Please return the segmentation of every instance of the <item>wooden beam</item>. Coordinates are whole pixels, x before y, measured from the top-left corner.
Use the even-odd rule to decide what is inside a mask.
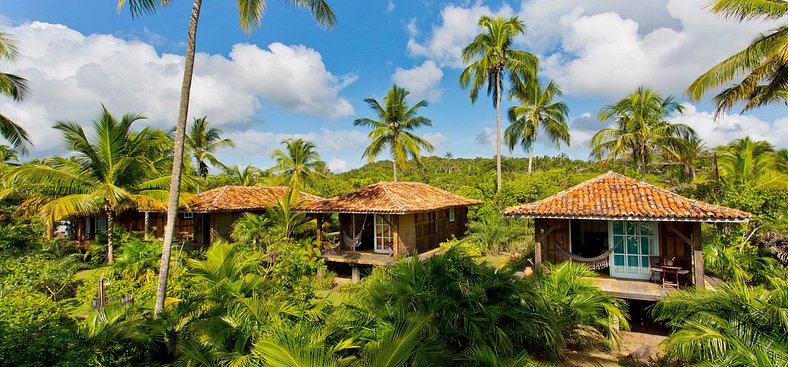
[[[701,236],[702,238],[701,229],[701,223],[692,223],[693,232],[692,237],[693,242],[692,246],[693,252],[693,267],[694,283],[697,288],[705,288],[705,275],[704,277],[705,270],[703,258]]]
[[[322,225],[323,227],[323,214],[319,213],[316,219],[317,223],[316,234],[316,240],[321,249],[322,248],[323,240]]]
[[[543,242],[545,238],[555,230],[557,226],[554,224],[543,234],[542,235],[537,237],[535,242],[540,243],[538,242]]]
[[[535,246],[534,251],[535,259],[534,263],[535,271],[541,271],[542,269],[542,252],[541,243],[537,241],[536,243],[535,241]]]
[[[360,280],[360,270],[358,265],[356,264],[352,264],[351,267],[351,281],[354,283],[358,283]]]
[[[393,223],[391,228],[392,232],[392,242],[393,257],[397,258],[399,255],[399,236],[398,232],[399,228],[398,229],[399,216],[395,216],[393,219]]]
[[[676,229],[672,222],[666,222],[666,226],[675,234],[689,245],[694,247],[694,244],[692,240],[687,237],[682,233]],[[695,225],[699,225],[699,223],[690,223],[692,224],[694,230]]]

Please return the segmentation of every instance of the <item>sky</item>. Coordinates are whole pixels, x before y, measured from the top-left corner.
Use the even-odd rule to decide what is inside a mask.
[[[534,53],[540,60],[540,79],[556,81],[564,91],[563,100],[569,105],[570,145],[558,147],[547,141],[537,142],[536,155],[567,154],[573,158],[588,159],[590,137],[606,125],[597,119],[599,108],[622,98],[643,84],[685,102],[685,113],[671,120],[690,124],[710,148],[747,135],[788,148],[788,116],[782,104],[739,115],[737,110],[714,122],[710,99],[690,104],[682,94],[686,87],[707,69],[746,46],[757,34],[775,28],[778,23],[756,21],[740,23],[715,16],[702,7],[709,0],[533,0],[518,2],[409,0],[329,1],[338,19],[334,29],[320,28],[306,11],[282,1],[269,1],[260,28],[246,33],[239,27],[236,1],[204,0],[198,30],[195,74],[189,118],[205,116],[237,145],[217,154],[227,164],[271,166],[271,151],[281,147],[281,140],[295,136],[312,140],[331,171],[340,172],[363,165],[368,129],[353,127],[353,120],[362,117],[376,118],[363,99],[381,99],[393,83],[410,90],[411,104],[423,99],[429,104],[419,112],[434,124],[417,132],[435,146],[434,155],[450,153],[455,157],[492,157],[495,153],[495,111],[490,98],[482,94],[473,105],[457,81],[464,66],[460,58],[461,49],[478,33],[477,19],[484,14],[518,16],[526,25],[526,34],[516,39],[514,47]],[[104,105],[114,114],[141,113],[148,118],[139,125],[171,129],[176,119],[191,1],[176,0],[154,15],[133,19],[127,9],[118,11],[115,0],[27,0],[0,4],[0,29],[17,39],[21,56],[13,62],[0,62],[0,70],[29,79],[31,94],[21,103],[0,97],[0,112],[23,126],[32,136],[31,158],[66,154],[59,136],[52,126],[56,121],[72,121],[88,127]],[[521,147],[505,154],[524,157]],[[503,101],[503,109],[512,105],[511,101]]]

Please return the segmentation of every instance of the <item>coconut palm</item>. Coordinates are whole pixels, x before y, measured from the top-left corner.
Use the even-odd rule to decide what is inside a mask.
[[[501,141],[500,100],[502,95],[504,78],[508,75],[513,84],[522,83],[518,78],[533,79],[538,68],[538,60],[536,56],[527,52],[513,49],[512,44],[515,37],[524,33],[525,25],[516,17],[506,19],[502,17],[492,18],[488,16],[482,16],[479,20],[478,25],[485,30],[476,36],[473,41],[462,50],[462,58],[464,63],[469,64],[461,73],[459,81],[462,88],[470,88],[470,99],[473,104],[476,100],[480,89],[486,85],[488,95],[492,96],[494,106],[496,110],[496,151],[497,189],[500,190],[502,181],[501,160]]]
[[[216,167],[226,168],[213,153],[218,149],[225,147],[235,147],[234,143],[231,139],[225,138],[221,138],[222,129],[215,127],[209,127],[209,123],[206,116],[201,118],[195,118],[185,137],[185,148],[194,158],[197,168],[198,177],[207,178],[209,171],[208,163]]]
[[[742,283],[734,282],[724,283],[714,291],[702,289],[682,290],[670,293],[653,307],[652,313],[656,321],[667,322],[674,330],[661,345],[665,351],[665,358],[683,365],[732,366],[788,366],[788,319],[785,314],[788,307],[788,285],[784,279],[779,279],[779,286],[772,290],[762,287],[748,287]]]
[[[0,144],[0,165],[13,165],[19,163],[19,154],[16,149],[4,144]]]
[[[242,168],[237,165],[227,168],[226,169],[225,174],[230,177],[229,184],[239,186],[252,186],[256,185],[265,172],[250,164]]]
[[[272,158],[276,161],[276,165],[272,169],[274,173],[279,175],[288,182],[288,186],[292,189],[300,189],[312,185],[314,179],[322,176],[322,172],[326,170],[325,162],[321,160],[315,145],[311,142],[299,138],[295,139],[286,139],[281,142],[285,146],[285,150],[278,149],[272,153]]]
[[[748,137],[744,137],[725,146],[717,147],[719,172],[721,179],[735,186],[747,185],[762,188],[783,188],[788,187],[788,176],[781,172],[779,166],[779,160],[773,145],[765,141],[754,141]]]
[[[53,157],[48,165],[37,163],[20,166],[9,175],[10,185],[29,196],[22,204],[23,208],[37,212],[51,223],[69,216],[107,215],[108,263],[113,262],[113,233],[115,216],[125,210],[134,209],[166,209],[164,202],[168,191],[168,177],[157,170],[154,164],[161,143],[155,138],[163,136],[150,127],[135,133],[131,131],[132,125],[145,117],[138,114],[126,114],[119,121],[103,106],[102,111],[93,121],[93,134],[89,137],[82,127],[72,122],[59,122],[53,127],[62,133],[65,146],[72,154],[71,159]]]
[[[546,134],[549,139],[559,147],[561,142],[570,145],[570,135],[567,123],[568,107],[563,101],[554,102],[553,99],[562,95],[560,88],[555,82],[551,80],[546,87],[536,78],[528,80],[525,84],[516,85],[511,94],[519,101],[520,105],[511,107],[508,111],[510,125],[506,130],[504,135],[511,151],[519,143],[529,154],[528,173],[532,173],[532,167],[535,143],[540,129]]]
[[[669,162],[672,161],[680,166],[684,177],[687,182],[691,182],[695,181],[697,174],[696,166],[700,163],[701,159],[708,158],[708,151],[701,138],[693,137],[688,140],[686,145],[682,146],[681,149],[674,149],[671,147],[665,147],[663,150],[665,161]]]
[[[0,113],[0,134],[10,142],[13,147],[22,153],[26,153],[27,149],[26,144],[30,143],[27,132],[19,125],[4,115]],[[27,79],[0,71],[0,93],[4,94],[16,101],[21,101],[26,95],[28,91]],[[12,62],[18,57],[18,51],[15,43],[8,33],[0,32],[0,61]]]
[[[372,140],[370,144],[365,150],[363,155],[371,162],[385,149],[389,150],[392,156],[393,164],[393,178],[396,183],[398,179],[398,167],[406,168],[408,164],[408,157],[421,164],[421,150],[430,152],[435,148],[428,141],[416,135],[413,131],[423,126],[432,126],[431,120],[425,117],[417,115],[417,109],[427,106],[427,102],[423,100],[418,102],[409,108],[406,101],[409,91],[394,84],[383,99],[383,105],[373,98],[368,98],[364,100],[377,115],[378,120],[367,118],[359,118],[354,121],[354,126],[372,127],[368,137]]]
[[[719,63],[700,76],[687,88],[686,93],[692,99],[698,102],[705,93],[727,84],[743,75],[740,81],[721,91],[715,98],[716,105],[715,119],[738,103],[745,103],[742,112],[774,102],[786,102],[788,98],[786,87],[788,83],[788,37],[788,24],[783,24],[769,32],[758,36],[747,47]],[[742,20],[782,20],[788,12],[788,5],[785,1],[767,0],[713,0],[710,5],[711,11],[724,17]]]
[[[193,0],[187,36],[184,72],[181,89],[178,118],[176,124],[171,181],[170,186],[171,190],[168,201],[164,243],[157,293],[154,311],[156,315],[163,310],[164,304],[173,239],[179,199],[185,135],[194,65],[198,20],[200,15],[202,0]],[[250,31],[259,26],[266,4],[266,0],[237,0],[240,26],[245,31]],[[288,0],[287,3],[308,9],[318,23],[323,26],[332,27],[335,21],[334,13],[325,0]],[[118,0],[118,9],[128,7],[133,17],[155,13],[159,8],[168,4],[170,0]]]
[[[661,153],[663,149],[669,148],[675,151],[685,150],[688,144],[696,135],[692,128],[685,124],[668,122],[668,118],[677,113],[682,113],[684,107],[671,96],[664,98],[651,89],[642,86],[625,98],[615,103],[604,106],[600,112],[599,117],[602,122],[613,122],[615,127],[605,128],[596,133],[591,140],[592,151],[591,155],[607,162],[623,155],[629,155],[640,165],[641,179],[645,180],[648,164],[654,155]]]
[[[290,189],[285,195],[280,197],[275,195],[275,204],[267,207],[266,214],[270,221],[273,233],[281,234],[286,239],[291,239],[295,235],[300,235],[311,231],[315,226],[314,221],[302,213],[293,211],[293,208],[303,203],[299,198],[299,191]]]

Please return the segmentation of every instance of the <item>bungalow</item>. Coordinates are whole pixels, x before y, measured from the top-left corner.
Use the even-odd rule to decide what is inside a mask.
[[[751,213],[689,199],[667,190],[611,171],[586,181],[542,200],[504,209],[502,214],[506,217],[534,218],[535,264],[540,269],[542,260],[557,263],[568,260],[585,262],[608,277],[615,279],[662,280],[663,286],[669,283],[677,286],[681,279],[698,287],[704,287],[704,268],[701,244],[701,222],[740,223],[749,221]],[[634,294],[633,299],[647,299]]]
[[[322,255],[328,262],[353,263],[353,279],[358,280],[358,272],[356,264],[375,265],[384,265],[399,257],[409,256],[417,252],[422,254],[438,247],[439,244],[454,236],[461,236],[466,232],[468,206],[482,203],[480,201],[466,198],[422,183],[410,182],[381,182],[332,198],[299,206],[294,210],[316,216],[318,223],[317,238],[323,245],[322,223],[326,216],[337,212],[340,227],[338,247],[332,251],[327,251]]]
[[[198,244],[209,244],[214,241],[219,240],[229,241],[232,230],[232,226],[243,213],[263,213],[267,207],[272,206],[288,192],[289,188],[281,186],[224,186],[202,192],[196,195],[195,201],[179,213],[175,227],[175,232],[181,239]],[[152,237],[163,237],[166,218],[166,214],[160,211],[149,212],[147,225],[145,221],[145,213],[140,211],[127,211],[118,216],[117,221],[118,225],[128,231],[135,231],[142,232],[148,230]],[[76,239],[81,240],[90,240],[99,232],[106,230],[106,215],[89,217],[77,218]],[[304,202],[321,201],[322,197],[301,192],[298,196],[298,200]]]

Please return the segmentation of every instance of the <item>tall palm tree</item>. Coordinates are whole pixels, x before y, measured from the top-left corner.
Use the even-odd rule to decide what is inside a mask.
[[[206,116],[199,118],[195,118],[185,137],[185,148],[194,158],[197,168],[198,177],[207,178],[209,171],[208,163],[216,167],[225,168],[225,167],[212,152],[223,147],[235,147],[234,142],[230,139],[220,137],[223,132],[221,128],[213,127],[208,127],[209,123]]]
[[[19,161],[19,154],[16,149],[4,144],[0,144],[0,165],[17,164]]]
[[[170,192],[168,201],[164,243],[154,312],[157,316],[163,309],[166,296],[166,290],[176,217],[180,193],[181,172],[183,165],[183,155],[185,135],[194,65],[198,20],[200,15],[202,0],[193,0],[193,4],[188,28],[184,71],[181,89],[178,118],[176,124]],[[237,0],[240,26],[245,31],[250,31],[259,26],[266,4],[266,0]],[[308,9],[318,23],[323,26],[332,27],[335,22],[335,17],[333,11],[325,0],[286,0],[291,4]],[[155,13],[159,8],[168,4],[170,0],[118,0],[118,9],[128,6],[133,17]]]
[[[708,151],[702,139],[695,137],[688,140],[686,145],[682,146],[683,149],[674,149],[671,147],[664,147],[665,160],[669,162],[672,161],[680,165],[685,179],[689,182],[695,181],[697,174],[696,165],[705,158],[708,158]]]
[[[501,158],[501,138],[500,103],[503,87],[503,79],[508,75],[513,84],[519,83],[517,75],[527,78],[534,78],[538,65],[538,58],[530,53],[512,48],[513,39],[525,32],[525,25],[516,17],[506,19],[502,17],[492,18],[488,16],[482,16],[479,20],[478,25],[485,30],[476,36],[474,40],[462,50],[462,58],[464,63],[469,64],[465,70],[461,73],[459,81],[462,88],[470,88],[470,99],[473,104],[477,98],[479,90],[486,85],[488,95],[493,95],[493,104],[496,110],[496,125],[497,131],[496,148],[497,187],[499,191],[502,183]]]
[[[743,75],[741,81],[721,91],[715,98],[716,105],[715,119],[738,103],[745,103],[742,112],[773,102],[788,102],[788,92],[785,87],[788,83],[788,24],[783,24],[773,30],[758,36],[744,49],[722,61],[697,78],[686,90],[691,99],[698,101],[707,92],[722,86]],[[740,20],[774,20],[783,19],[788,12],[788,2],[773,0],[714,0],[710,5],[711,12],[722,16]]]
[[[653,156],[668,148],[678,151],[685,149],[689,141],[696,137],[694,130],[686,124],[668,122],[668,118],[676,113],[683,113],[683,106],[671,96],[664,98],[651,89],[642,86],[625,98],[615,103],[604,106],[600,112],[599,117],[602,122],[613,121],[617,126],[600,130],[591,139],[592,150],[591,155],[606,161],[628,154],[640,165],[641,179],[645,180],[648,164]]]
[[[744,137],[725,146],[717,147],[719,169],[721,179],[736,186],[747,185],[763,188],[788,188],[788,177],[779,168],[779,161],[773,145],[765,141],[754,141],[749,137]]]
[[[508,111],[510,125],[506,130],[504,135],[511,151],[518,144],[522,145],[525,150],[529,152],[528,174],[532,172],[533,153],[538,131],[543,130],[551,141],[558,147],[562,141],[569,146],[570,138],[569,128],[567,124],[568,110],[567,104],[562,101],[554,102],[553,99],[562,95],[560,88],[554,81],[550,81],[546,87],[536,78],[528,80],[525,84],[516,85],[511,94],[519,101],[520,105],[511,107]]]
[[[397,174],[398,166],[403,168],[407,167],[409,157],[421,164],[421,149],[430,152],[434,149],[433,145],[424,139],[416,135],[413,131],[423,126],[432,126],[431,120],[425,117],[417,115],[417,109],[427,106],[427,102],[423,100],[418,102],[409,108],[405,98],[410,94],[406,89],[393,85],[383,100],[383,107],[376,99],[368,98],[364,100],[377,115],[379,121],[368,118],[359,118],[354,121],[354,126],[370,127],[373,129],[368,136],[372,141],[365,150],[363,156],[368,158],[369,162],[373,162],[379,153],[388,148],[393,158],[393,176],[395,183],[398,179]]]
[[[138,114],[126,114],[119,120],[113,116],[104,107],[98,117],[93,120],[93,133],[90,138],[80,125],[72,122],[59,122],[53,127],[62,133],[65,145],[72,153],[71,159],[57,157],[50,160],[48,165],[38,163],[21,166],[10,174],[10,185],[29,196],[22,204],[23,208],[36,212],[52,223],[67,216],[107,215],[108,263],[113,262],[113,233],[115,216],[126,209],[165,209],[164,201],[167,195],[169,178],[157,170],[154,164],[155,155],[162,154],[156,147],[162,145],[155,138],[160,135],[153,128],[146,128],[136,133],[131,131],[133,123],[145,118]]]
[[[296,139],[286,139],[281,142],[285,146],[285,150],[278,149],[272,153],[272,158],[276,161],[276,165],[272,169],[274,173],[280,175],[288,182],[288,186],[293,190],[299,190],[305,187],[312,185],[314,179],[322,176],[322,172],[326,170],[325,162],[321,160],[315,145],[311,142],[298,138]]]
[[[15,149],[22,153],[27,153],[27,149],[26,144],[30,143],[28,134],[23,128],[4,115],[0,114],[0,135],[7,139]],[[0,93],[4,94],[16,101],[21,101],[26,95],[28,91],[27,79],[0,71]],[[12,62],[18,57],[18,51],[15,43],[11,37],[6,33],[0,31],[0,61]]]

